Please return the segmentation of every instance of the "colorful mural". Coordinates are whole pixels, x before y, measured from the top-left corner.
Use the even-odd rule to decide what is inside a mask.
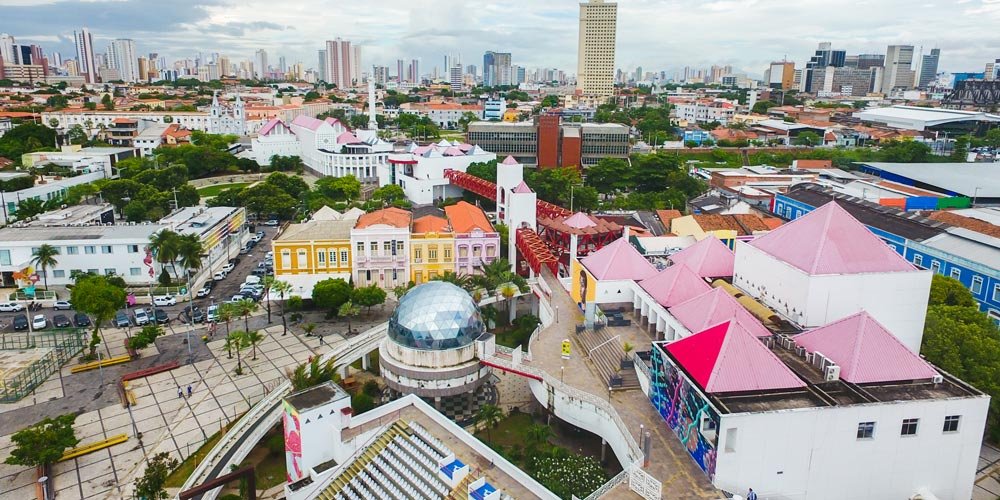
[[[571,262],[571,269],[570,273],[571,279],[571,296],[582,310],[588,303],[592,303],[596,297],[597,280],[582,266],[578,260],[574,258]]]
[[[719,426],[720,417],[705,398],[666,356],[658,343],[652,350],[652,378],[649,396],[653,405],[702,470],[708,474],[710,481],[714,478],[717,454],[715,433]]]
[[[288,482],[295,482],[305,477],[305,472],[301,467],[302,457],[301,427],[298,414],[295,408],[291,406],[288,402],[283,401],[283,427],[286,452],[286,474]]]

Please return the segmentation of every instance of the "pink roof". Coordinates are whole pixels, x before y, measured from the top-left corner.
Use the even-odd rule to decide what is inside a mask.
[[[318,129],[324,122],[320,120],[304,115],[298,115],[292,122],[293,125],[297,125],[314,131]]]
[[[473,149],[474,147],[473,145],[465,143],[463,143],[456,146],[460,151],[466,152]]]
[[[501,164],[506,165],[518,165],[518,163],[512,156],[508,155],[501,163]]]
[[[460,148],[456,147],[450,147],[446,149],[441,153],[445,156],[462,156],[465,154]]]
[[[350,144],[360,142],[360,141],[352,132],[346,131],[342,133],[337,137],[337,144]]]
[[[796,375],[763,344],[737,322],[724,322],[680,340],[668,344],[664,347],[706,393],[721,393],[778,390],[805,387],[805,383]]]
[[[715,237],[711,235],[671,256],[670,260],[675,264],[685,264],[702,277],[714,278],[718,277],[733,276],[734,263],[735,257],[728,247]]]
[[[533,192],[531,190],[524,181],[521,181],[513,190],[514,193],[529,193]]]
[[[651,264],[624,238],[619,239],[581,259],[581,264],[588,269],[593,276],[599,280],[643,280],[657,274],[656,268]]]
[[[696,296],[710,292],[712,288],[700,277],[684,265],[675,265],[667,268],[653,276],[638,283],[654,299],[661,305],[665,307],[672,307]]]
[[[264,136],[274,129],[277,125],[283,123],[279,118],[274,118],[269,121],[259,130],[258,135],[260,136]]]
[[[331,117],[326,117],[328,118],[325,118],[324,122],[331,125],[332,126],[339,124],[343,127],[348,130],[350,130],[350,128],[345,124],[339,120],[335,118]]]
[[[793,337],[797,345],[805,347],[808,352],[819,352],[841,367],[840,376],[843,380],[853,383],[869,383],[929,379],[938,374],[932,366],[910,350],[882,325],[866,312],[862,311],[824,326],[800,334]]]
[[[563,221],[567,226],[578,229],[589,227],[593,227],[597,225],[588,215],[582,212],[577,212]]]
[[[835,202],[829,202],[821,207],[752,241],[751,245],[783,261],[812,275],[823,274],[839,274],[913,271],[914,267],[867,228],[853,217]]]
[[[735,320],[756,337],[767,337],[771,335],[770,331],[755,317],[750,313],[731,295],[724,288],[718,287],[672,306],[669,311],[684,327],[693,332],[701,331],[711,326],[726,321]],[[669,269],[684,266],[674,266]]]

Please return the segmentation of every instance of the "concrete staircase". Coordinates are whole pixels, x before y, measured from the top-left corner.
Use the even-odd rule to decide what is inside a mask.
[[[600,378],[606,382],[610,381],[612,375],[620,375],[623,384],[614,388],[620,390],[640,388],[634,368],[620,369],[620,361],[626,357],[620,340],[608,341],[613,337],[606,328],[596,330],[583,330],[574,335],[574,340],[584,356],[588,357]]]

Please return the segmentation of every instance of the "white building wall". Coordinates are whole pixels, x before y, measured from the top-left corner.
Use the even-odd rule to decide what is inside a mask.
[[[10,252],[10,266],[3,266],[3,270],[20,270],[32,261],[33,249],[47,243],[58,248],[57,264],[48,270],[48,282],[49,286],[72,284],[71,274],[73,270],[91,271],[102,275],[112,273],[122,277],[129,284],[143,284],[151,282],[147,268],[142,262],[145,256],[143,249],[149,244],[148,235],[144,237],[124,238],[104,238],[89,240],[66,240],[10,241],[0,243],[0,251],[5,250]],[[161,226],[150,225],[150,235]],[[159,272],[158,264],[155,272]]]
[[[931,271],[923,271],[812,276],[743,242],[737,241],[733,283],[771,308],[805,328],[819,327],[865,309],[914,352],[919,352],[931,279]]]
[[[432,204],[436,199],[462,196],[462,189],[450,185],[444,174],[445,170],[453,170],[465,172],[470,164],[474,163],[494,161],[497,157],[493,152],[475,155],[459,156],[453,156],[421,157],[410,154],[400,155],[389,155],[390,158],[407,159],[414,159],[419,162],[415,165],[396,164],[392,167],[396,169],[396,183],[402,187],[408,199],[415,204],[420,205]],[[406,169],[412,166],[412,175],[405,175]]]
[[[723,490],[744,492],[752,487],[761,498],[858,500],[907,499],[921,488],[926,488],[941,499],[969,499],[971,495],[988,405],[988,396],[981,397],[908,401],[827,408],[815,408],[748,414],[723,415],[720,421],[718,452],[714,484]],[[873,439],[856,439],[859,422],[876,422]],[[900,436],[902,420],[919,418],[917,435]],[[959,430],[953,433],[943,433],[944,417],[961,415]]]

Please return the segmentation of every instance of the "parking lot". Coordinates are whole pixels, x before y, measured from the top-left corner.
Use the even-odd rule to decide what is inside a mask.
[[[194,298],[194,304],[204,312],[213,303],[217,304],[227,301],[240,290],[240,286],[251,272],[257,268],[258,262],[262,262],[271,248],[271,241],[278,229],[257,224],[255,231],[264,231],[264,238],[246,255],[234,255],[233,259],[239,259],[234,268],[223,280],[212,282],[213,287],[208,297]],[[42,331],[51,331],[55,329],[53,323],[56,316],[62,315],[72,322],[77,311],[71,310],[56,310],[49,306],[36,311],[0,312],[0,332],[14,332],[13,322],[16,315],[26,316],[29,322],[37,315],[45,316],[47,325]],[[188,303],[188,296],[178,297],[176,304],[171,306],[155,306],[151,304],[143,304],[130,308],[123,307],[119,312],[124,313],[129,320],[131,326],[135,327],[135,307],[147,310],[152,321],[154,308],[165,311],[170,325],[176,325],[184,322],[181,313]],[[212,271],[222,267],[227,262],[220,260]],[[102,325],[110,328],[114,324]],[[210,282],[212,273],[208,273]],[[27,303],[21,303],[27,307]]]

